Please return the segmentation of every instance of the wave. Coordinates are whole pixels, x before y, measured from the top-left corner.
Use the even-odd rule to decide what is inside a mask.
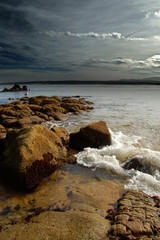
[[[78,164],[94,169],[99,168],[103,169],[109,175],[114,177],[115,176],[119,177],[123,179],[127,179],[127,183],[124,187],[128,189],[140,190],[152,196],[156,195],[160,196],[160,187],[159,189],[160,181],[160,151],[154,151],[148,148],[141,147],[141,141],[142,137],[136,136],[130,136],[126,135],[121,132],[115,132],[115,133],[110,130],[112,138],[112,144],[99,149],[93,148],[85,148],[84,151],[80,152],[76,155]]]

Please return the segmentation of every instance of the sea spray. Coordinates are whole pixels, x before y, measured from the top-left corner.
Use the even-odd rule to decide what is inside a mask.
[[[110,130],[112,137],[112,145],[97,149],[95,148],[86,148],[81,152],[76,155],[77,159],[77,163],[86,167],[89,167],[93,169],[98,168],[104,169],[106,174],[119,177],[123,179],[126,178],[128,179],[128,183],[125,186],[126,189],[131,189],[140,190],[150,195],[160,195],[160,151],[154,151],[148,148],[143,148],[140,143],[141,137],[135,136],[130,136],[126,135],[121,132],[115,132],[115,133]],[[138,159],[139,163],[138,168],[124,168],[124,165],[133,159]]]

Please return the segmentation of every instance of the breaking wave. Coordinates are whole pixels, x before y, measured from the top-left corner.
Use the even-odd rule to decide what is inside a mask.
[[[110,130],[112,138],[112,144],[98,149],[96,148],[86,148],[81,152],[76,155],[78,164],[94,169],[99,168],[103,169],[109,175],[114,177],[115,176],[119,177],[123,179],[127,179],[127,183],[124,185],[125,189],[129,189],[140,190],[152,196],[156,195],[160,196],[160,151],[154,151],[148,148],[144,148],[139,141],[143,138],[136,136],[130,136],[126,135],[121,132],[115,132],[115,133]]]

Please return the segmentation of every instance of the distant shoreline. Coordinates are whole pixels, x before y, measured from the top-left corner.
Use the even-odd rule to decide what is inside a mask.
[[[60,85],[64,84],[69,85],[81,85],[79,84],[86,85],[160,85],[160,80],[158,77],[158,80],[134,80],[136,79],[130,80],[119,80],[101,81],[96,80],[92,81],[83,81],[85,80],[79,81],[70,80],[66,81],[34,81],[16,82],[0,83],[0,85],[5,85],[22,84],[45,84]]]

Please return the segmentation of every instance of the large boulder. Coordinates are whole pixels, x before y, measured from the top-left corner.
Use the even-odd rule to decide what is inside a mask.
[[[88,147],[96,148],[100,146],[111,145],[111,136],[107,126],[105,122],[104,121],[101,121],[94,123],[87,126],[83,128],[81,128],[79,132],[73,133],[70,134],[70,140],[69,144],[71,148],[79,150],[83,150],[83,148]]]
[[[45,127],[41,125],[35,125],[35,126],[23,128],[18,130],[13,130],[8,133],[5,140],[5,150],[3,153],[4,158],[3,167],[5,170],[8,177],[14,177],[18,183],[20,183],[28,189],[35,187],[41,181],[52,173],[56,169],[59,164],[60,158],[67,156],[67,150],[65,146],[67,143],[69,138],[69,134],[67,130],[61,129],[56,129],[52,131]]]

